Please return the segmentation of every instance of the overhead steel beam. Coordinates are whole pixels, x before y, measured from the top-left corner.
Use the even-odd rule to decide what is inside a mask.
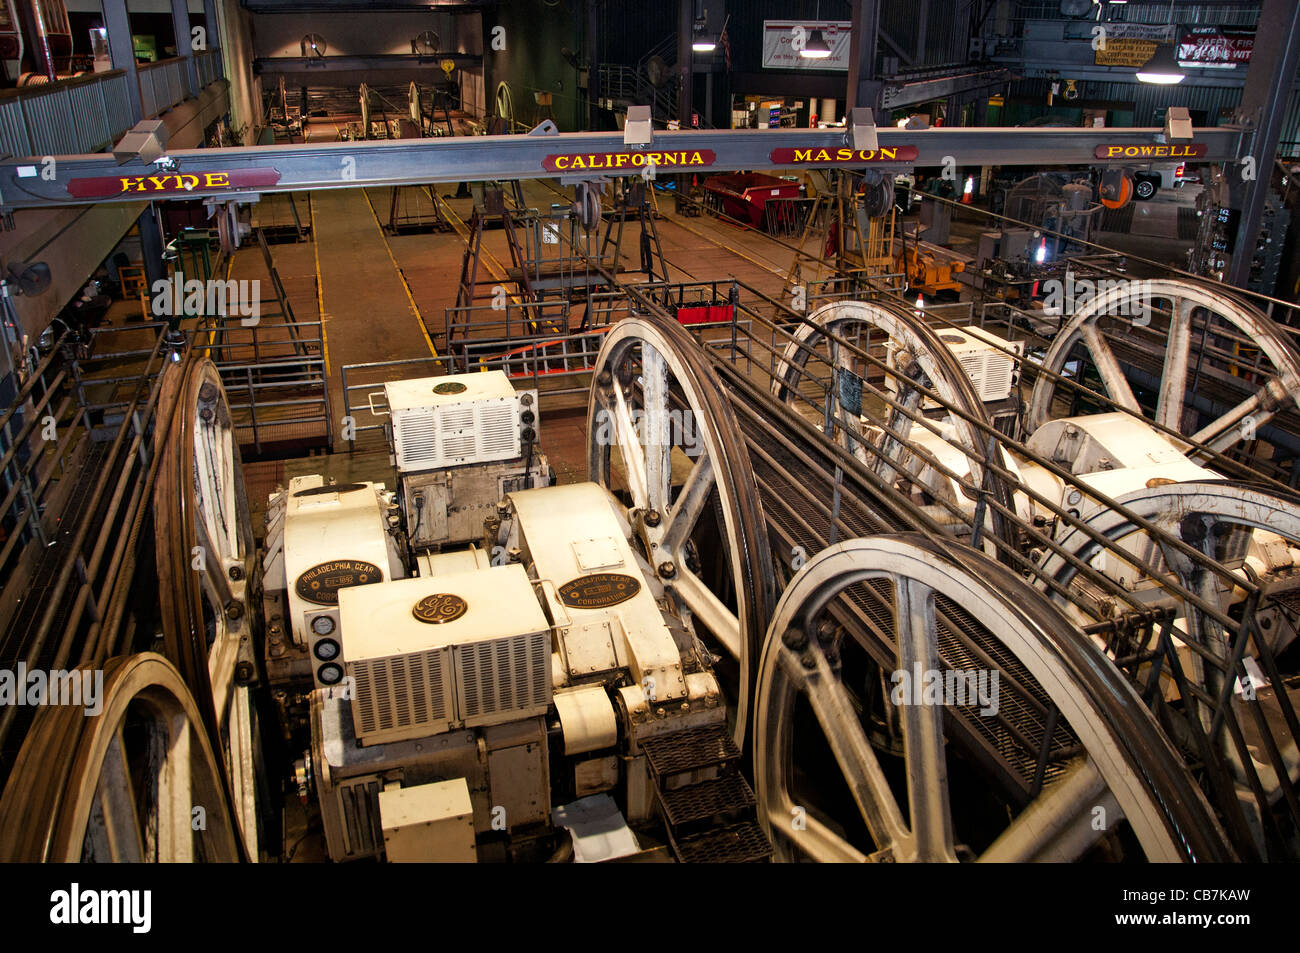
[[[1002,84],[1010,81],[1010,70],[996,69],[971,72],[885,84],[881,97],[883,108],[890,109],[947,97],[958,93]]]
[[[365,141],[175,151],[152,167],[133,162],[120,166],[107,154],[57,157],[54,179],[45,179],[39,157],[0,161],[0,207],[6,210],[111,201],[190,199],[208,196],[235,198],[269,192],[389,185],[544,178],[580,179],[644,175],[646,153],[657,153],[656,173],[871,166],[886,171],[941,166],[949,155],[962,165],[1044,166],[1134,164],[1192,158],[1208,163],[1237,160],[1243,131],[1236,127],[1198,128],[1191,143],[1164,145],[1162,129],[992,128],[944,128],[914,131],[881,127],[877,153],[853,153],[842,130],[715,130],[655,132],[653,143],[643,148],[625,147],[622,133],[583,133]]]

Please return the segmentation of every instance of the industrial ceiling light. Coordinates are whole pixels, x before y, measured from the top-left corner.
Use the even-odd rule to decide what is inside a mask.
[[[692,51],[698,53],[712,53],[718,45],[718,36],[707,32],[707,12],[704,8],[703,0],[696,0],[694,13]]]
[[[1159,44],[1150,60],[1136,72],[1137,80],[1145,83],[1161,85],[1174,85],[1182,82],[1185,76],[1177,60],[1177,34],[1174,21],[1174,0],[1170,1],[1169,26],[1172,37],[1172,44]]]
[[[819,29],[812,32],[800,53],[801,57],[812,59],[825,59],[831,56],[832,51],[824,38],[822,31]]]
[[[799,52],[801,57],[809,59],[825,59],[830,57],[832,52],[820,29],[814,29]],[[820,21],[820,3],[818,2],[816,9],[815,19]]]
[[[1149,61],[1137,71],[1136,76],[1139,81],[1150,84],[1173,85],[1180,83],[1186,78],[1178,63],[1174,46],[1169,44],[1160,44]]]

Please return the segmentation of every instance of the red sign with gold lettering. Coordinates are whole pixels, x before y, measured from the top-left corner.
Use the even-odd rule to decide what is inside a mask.
[[[1160,144],[1098,145],[1095,150],[1095,157],[1099,159],[1173,159],[1196,158],[1207,154],[1209,146],[1199,143],[1187,143],[1185,144]]]
[[[598,170],[603,171],[642,170],[651,165],[658,171],[708,167],[714,164],[717,155],[711,150],[680,149],[667,151],[651,151],[616,153],[583,153],[545,156],[542,165],[547,171],[560,172]]]
[[[853,165],[889,162],[911,162],[918,158],[917,146],[903,145],[891,147],[880,147],[874,150],[856,150],[847,147],[827,148],[780,148],[772,150],[769,155],[770,160],[776,165],[835,165],[846,164]]]
[[[258,189],[276,185],[280,179],[280,173],[275,168],[229,172],[171,173],[80,178],[68,181],[67,192],[75,198],[107,198],[128,195],[144,197],[154,195],[232,189]]]

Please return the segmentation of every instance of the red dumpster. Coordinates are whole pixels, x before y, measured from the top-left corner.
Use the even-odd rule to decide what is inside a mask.
[[[760,229],[763,222],[766,203],[773,198],[795,198],[799,197],[800,183],[779,178],[762,173],[750,172],[710,176],[704,180],[704,189],[718,196],[726,215]]]

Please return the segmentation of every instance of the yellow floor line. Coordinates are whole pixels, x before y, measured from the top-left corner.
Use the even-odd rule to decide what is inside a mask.
[[[660,221],[675,225],[736,256],[779,277],[785,278],[786,275],[770,264],[756,260],[733,246],[728,245],[718,238],[697,230],[687,225],[678,218],[659,212],[657,199],[658,191],[654,189],[651,193],[652,206]],[[664,259],[667,266],[685,275],[688,282],[696,281],[694,274],[671,260],[665,254]],[[562,197],[571,198],[563,190],[544,180],[539,180],[551,190]],[[621,268],[621,261],[615,265]]]
[[[327,378],[331,373],[331,365],[329,355],[326,331],[326,317],[323,300],[323,283],[320,270],[317,235],[314,218],[314,209],[311,192],[307,192],[310,228],[311,229],[319,315],[322,339],[322,349],[325,367],[325,371]]]
[[[402,284],[412,311],[416,318],[427,345],[433,357],[442,363],[430,337],[421,313],[417,305],[405,276],[397,262],[367,190],[363,188],[362,191],[389,258]]]
[[[735,247],[725,244],[721,241],[685,224],[682,220],[662,214],[662,220],[681,228],[704,239],[709,242],[779,277],[786,278],[787,274],[780,271],[769,264],[756,260]]]
[[[441,199],[431,187],[425,186],[427,193],[435,205],[441,205],[446,214],[453,223],[453,227],[462,240],[468,242],[470,235],[469,229],[465,222],[457,215],[447,202]],[[503,283],[509,282],[504,265],[484,246],[481,251],[485,259],[484,263],[492,277]],[[522,295],[510,295],[511,299],[517,304],[522,303]]]

